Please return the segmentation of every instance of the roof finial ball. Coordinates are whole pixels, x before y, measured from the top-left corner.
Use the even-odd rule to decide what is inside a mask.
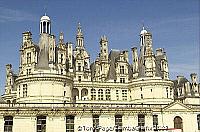
[[[145,27],[143,22],[142,29],[142,30],[140,34],[142,35],[147,33],[147,29],[146,31]]]
[[[41,17],[40,22],[40,34],[44,33],[51,34],[51,22],[49,16],[46,15],[46,13]]]

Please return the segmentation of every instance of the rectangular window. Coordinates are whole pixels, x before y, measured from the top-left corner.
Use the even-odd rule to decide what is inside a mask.
[[[20,98],[20,89],[21,91],[20,86],[19,84],[19,89],[18,94]]]
[[[116,100],[119,100],[119,92],[120,91],[116,90]]]
[[[120,78],[120,83],[125,83],[125,78]]]
[[[158,121],[158,115],[153,115],[153,123],[154,131],[157,131]]]
[[[61,69],[61,75],[63,75],[63,69]]]
[[[81,82],[81,76],[78,76],[78,81]]]
[[[124,66],[120,66],[120,74],[125,74]]]
[[[37,132],[46,132],[46,116],[38,116],[37,119]]]
[[[13,121],[13,117],[11,116],[5,116],[4,119],[4,132],[12,132]]]
[[[91,89],[91,100],[96,100],[96,90],[95,89]]]
[[[69,115],[71,116],[66,116],[66,132],[74,132],[74,116],[73,116]]]
[[[60,61],[62,65],[63,61],[63,54],[61,54],[61,61]]]
[[[198,113],[197,118],[198,130],[200,130],[200,113],[199,115]]]
[[[106,100],[111,100],[110,89],[106,89],[105,93],[106,97]]]
[[[122,100],[127,100],[127,90],[122,90]]]
[[[103,100],[103,91],[104,90],[100,89],[98,91],[98,100]]]
[[[78,63],[78,71],[81,71],[81,63]]]
[[[23,97],[27,97],[27,84],[23,84]]]
[[[99,124],[99,116],[97,115],[93,115],[93,128],[94,128],[93,132],[99,132],[99,128],[98,130]]]
[[[31,52],[27,53],[27,62],[28,64],[31,63]]]
[[[115,124],[116,128],[115,131],[118,132],[122,132],[122,116],[120,115],[115,115]]]
[[[167,99],[168,97],[168,86],[166,89]]]
[[[144,129],[145,123],[145,115],[141,114],[138,115],[138,120],[139,132],[145,132],[145,127]]]

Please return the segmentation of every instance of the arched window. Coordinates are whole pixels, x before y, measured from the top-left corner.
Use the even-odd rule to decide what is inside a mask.
[[[200,113],[199,115],[198,113],[197,118],[198,130],[200,130]]]
[[[174,119],[174,128],[179,129],[183,129],[183,125],[182,118],[178,116],[177,115]]]
[[[105,93],[106,99],[107,100],[111,100],[110,89],[106,89]]]
[[[93,128],[94,128],[93,132],[99,132],[101,130],[98,129],[99,123],[99,115],[93,115]]]
[[[37,116],[37,129],[36,127],[37,131],[38,132],[46,132],[46,116]]]
[[[116,128],[115,131],[118,132],[122,132],[122,115],[115,115],[115,124]]]
[[[4,132],[12,132],[13,121],[13,117],[11,116],[5,116],[4,119]]]
[[[46,22],[43,22],[43,33],[46,33]]]
[[[70,115],[68,116],[66,116],[66,132],[74,132],[74,116]]]
[[[103,91],[104,90],[100,89],[98,91],[98,100],[103,100]]]
[[[95,89],[91,89],[91,100],[96,100],[96,90]]]
[[[146,130],[144,129],[145,123],[145,115],[141,114],[138,115],[138,120],[139,132],[144,132]]]

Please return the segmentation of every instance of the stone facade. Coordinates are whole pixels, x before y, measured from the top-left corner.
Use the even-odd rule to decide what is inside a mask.
[[[99,55],[92,64],[90,61],[90,56],[85,48],[84,36],[80,23],[78,24],[75,49],[71,42],[64,42],[64,34],[60,32],[58,44],[56,44],[55,36],[51,34],[51,21],[49,17],[45,15],[40,18],[40,39],[38,44],[34,43],[31,36],[31,32],[24,32],[22,43],[20,50],[20,65],[18,74],[13,73],[11,64],[6,65],[6,80],[5,93],[2,97],[0,108],[0,131],[5,131],[22,132],[26,131],[33,132],[44,132],[85,131],[94,131],[93,128],[99,126],[99,131],[113,131],[119,126],[117,131],[125,131],[144,131],[137,126],[144,126],[147,131],[155,131],[158,129],[169,132],[174,130],[166,130],[169,128],[180,128],[180,131],[189,132],[200,132],[200,86],[197,80],[197,76],[195,73],[191,74],[191,83],[184,77],[178,76],[176,80],[169,80],[168,62],[166,52],[161,48],[157,49],[155,54],[153,50],[152,34],[143,27],[140,36],[140,42],[139,53],[136,46],[131,49],[132,55],[132,64],[129,62],[128,51],[112,50],[109,53],[108,46],[108,39],[105,35],[101,37],[99,42],[100,50]]]

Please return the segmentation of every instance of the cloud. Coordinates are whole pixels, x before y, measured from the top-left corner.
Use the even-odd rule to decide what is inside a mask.
[[[12,22],[10,21],[15,22],[30,21],[37,21],[38,17],[35,15],[31,14],[27,12],[14,9],[4,8],[6,7],[0,7],[0,21],[1,23],[6,22]]]

